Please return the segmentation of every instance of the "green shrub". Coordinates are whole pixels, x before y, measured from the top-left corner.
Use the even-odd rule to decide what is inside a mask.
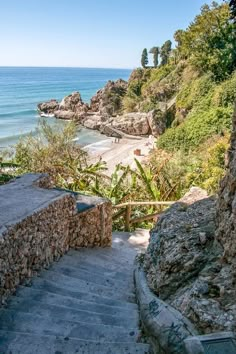
[[[212,104],[218,106],[225,107],[232,106],[236,98],[236,73],[235,71],[231,78],[227,80],[221,84],[216,87],[212,100]]]
[[[166,131],[159,139],[157,143],[157,147],[170,151],[183,150],[188,151],[196,148],[207,139],[211,137],[216,134],[219,134],[225,131],[229,131],[231,127],[231,119],[233,110],[232,107],[226,108],[210,108],[209,110],[205,111],[200,110],[191,112],[186,120],[181,124],[175,128],[171,128]]]
[[[33,172],[40,173],[48,173],[56,186],[67,188],[78,191],[84,191],[89,193],[98,180],[103,179],[102,171],[106,169],[104,163],[100,162],[94,164],[90,164],[87,157],[87,153],[74,141],[77,133],[77,128],[73,123],[69,123],[63,126],[56,124],[50,126],[44,120],[40,122],[37,136],[29,136],[20,140],[16,146],[15,160],[19,166],[19,173]]]
[[[185,177],[186,179],[186,187],[199,186],[205,189],[210,194],[216,193],[219,187],[219,181],[223,178],[225,171],[225,155],[227,150],[229,146],[229,134],[223,137],[216,137],[213,141],[207,141],[201,149],[200,151],[195,153],[195,155],[198,155],[197,161],[191,166],[191,171],[188,172]]]
[[[179,92],[177,96],[176,103],[176,107],[179,108],[184,108],[190,110],[192,109],[194,105],[199,103],[199,101],[208,94],[212,94],[211,93],[214,87],[214,83],[212,79],[211,75],[208,74],[194,80],[190,83],[185,84]]]

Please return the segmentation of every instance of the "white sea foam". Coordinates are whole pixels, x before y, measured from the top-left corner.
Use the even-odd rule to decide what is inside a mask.
[[[85,150],[92,154],[93,153],[98,153],[108,151],[110,149],[112,141],[112,139],[107,139],[105,140],[104,140],[90,144],[85,146],[84,149]]]
[[[48,114],[44,113],[40,113],[40,116],[43,117],[54,117],[54,114],[52,113]]]

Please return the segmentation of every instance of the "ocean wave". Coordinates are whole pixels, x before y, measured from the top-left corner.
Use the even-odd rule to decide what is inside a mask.
[[[98,142],[92,143],[84,146],[84,150],[85,150],[91,153],[102,152],[104,152],[110,149],[111,141],[113,140],[109,139],[105,139],[107,140],[102,140]]]
[[[22,110],[10,112],[2,113],[0,113],[0,118],[3,117],[10,117],[22,115],[26,115],[27,113],[27,115],[36,114],[34,113],[38,111],[35,109],[28,109],[26,110]]]
[[[29,136],[29,135],[36,136],[37,132],[37,129],[35,130],[23,133],[21,133],[13,135],[2,137],[0,137],[0,148],[11,145],[17,143],[17,141],[21,138],[23,138]]]

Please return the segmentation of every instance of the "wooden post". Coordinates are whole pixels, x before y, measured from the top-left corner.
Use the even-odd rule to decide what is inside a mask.
[[[125,221],[125,231],[128,232],[130,231],[130,226],[131,210],[131,206],[129,203],[126,208]]]

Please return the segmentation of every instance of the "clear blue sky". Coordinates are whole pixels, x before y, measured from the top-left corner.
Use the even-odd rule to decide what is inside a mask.
[[[140,58],[143,47],[149,48],[155,45],[161,45],[166,39],[171,39],[176,29],[185,29],[204,3],[211,3],[210,0],[98,0],[0,0],[0,23],[1,43],[0,66],[59,66],[132,68],[140,65]]]

